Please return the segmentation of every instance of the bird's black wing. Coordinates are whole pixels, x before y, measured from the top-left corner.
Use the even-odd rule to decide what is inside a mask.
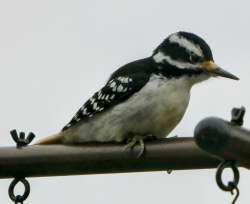
[[[91,118],[99,113],[103,112],[112,107],[124,101],[129,98],[138,91],[148,82],[150,76],[149,72],[142,69],[134,69],[131,66],[136,66],[136,61],[135,64],[130,64],[126,65],[113,74],[104,87],[93,95],[78,111],[75,115],[71,120],[62,130],[63,131],[71,127],[81,121]],[[131,67],[134,71],[131,74]]]

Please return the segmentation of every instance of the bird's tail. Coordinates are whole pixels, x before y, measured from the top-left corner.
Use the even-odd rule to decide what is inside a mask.
[[[56,133],[58,134],[54,134],[50,136],[49,136],[37,141],[34,145],[42,145],[57,144],[61,144],[62,142],[62,137],[61,133]]]

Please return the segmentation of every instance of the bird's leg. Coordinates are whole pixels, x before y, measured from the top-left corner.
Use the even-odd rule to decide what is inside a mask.
[[[137,158],[140,158],[143,154],[145,150],[145,146],[143,138],[142,137],[137,141],[139,141],[140,149],[139,154],[138,152]]]
[[[129,149],[132,150],[136,144],[137,143],[139,143],[140,147],[139,145],[140,149],[139,152],[137,156],[137,158],[141,157],[145,150],[144,138],[146,137],[140,135],[136,135],[134,136],[129,139],[127,144],[125,145],[124,150],[125,151]]]
[[[131,151],[131,148],[132,150],[135,145],[137,141],[135,138],[136,137],[131,137],[133,138],[129,138],[127,141],[127,143],[124,148],[124,151],[127,151],[129,148]]]

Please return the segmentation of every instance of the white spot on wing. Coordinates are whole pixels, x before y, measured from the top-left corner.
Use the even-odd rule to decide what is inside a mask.
[[[87,108],[84,108],[82,113],[84,114],[82,115],[87,115]]]
[[[120,84],[117,88],[117,92],[123,92],[123,86],[121,85]]]
[[[128,83],[129,82],[129,78],[127,76],[124,81],[124,83]]]
[[[117,79],[122,83],[126,83],[130,82],[129,78],[130,79],[129,77],[118,77]]]
[[[111,84],[114,80],[113,79],[109,81],[109,84]]]
[[[95,100],[92,96],[90,99],[91,105],[95,102]]]
[[[98,99],[101,99],[102,95],[102,92],[100,90],[98,93]]]
[[[96,110],[97,106],[97,102],[96,101],[93,105],[93,109]]]
[[[117,83],[113,82],[109,85],[111,88],[116,87],[116,84]]]

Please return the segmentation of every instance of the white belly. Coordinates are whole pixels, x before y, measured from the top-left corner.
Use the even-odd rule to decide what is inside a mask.
[[[102,142],[107,141],[124,141],[130,134],[145,135],[153,135],[159,138],[167,136],[172,131],[182,118],[186,110],[189,100],[190,92],[190,88],[185,78],[175,79],[168,79],[153,75],[150,80],[142,89],[127,100],[104,112],[99,114],[87,121],[81,123],[71,130],[65,136],[65,142],[68,143],[75,142],[79,143],[91,141],[98,141]]]

